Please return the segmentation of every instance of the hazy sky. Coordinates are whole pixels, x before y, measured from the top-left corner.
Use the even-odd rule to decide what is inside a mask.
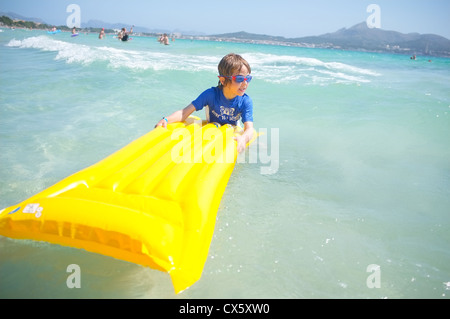
[[[290,37],[297,37],[322,34],[336,31],[344,27],[349,27],[366,20],[373,12],[367,12],[367,7],[371,4],[377,4],[381,10],[380,20],[382,29],[408,33],[413,32],[438,34],[450,39],[450,0],[316,0],[312,1],[296,0],[249,0],[235,1],[201,0],[166,0],[162,1],[148,0],[8,0],[0,0],[0,11],[17,13],[24,16],[40,18],[49,24],[64,25],[70,13],[65,12],[69,4],[78,4],[81,9],[81,21],[84,23],[92,19],[113,23],[132,24],[145,27],[172,30],[196,31],[207,34],[212,34],[245,31],[253,33]]]

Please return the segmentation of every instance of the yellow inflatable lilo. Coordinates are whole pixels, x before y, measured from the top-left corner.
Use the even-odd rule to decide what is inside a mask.
[[[0,211],[0,235],[18,239],[31,239],[79,248],[150,267],[170,273],[176,294],[196,283],[201,276],[213,234],[218,207],[237,158],[236,141],[232,138],[238,133],[235,127],[228,125],[219,127],[191,117],[187,122],[170,124],[167,129],[158,127],[98,163],[67,178],[19,204]]]

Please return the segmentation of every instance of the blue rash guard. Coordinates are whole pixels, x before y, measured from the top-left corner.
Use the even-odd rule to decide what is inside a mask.
[[[237,123],[241,118],[243,123],[248,122],[253,122],[253,103],[251,98],[246,93],[242,96],[237,96],[230,100],[226,99],[221,89],[217,87],[213,87],[203,92],[197,99],[192,102],[198,112],[199,111],[206,107],[206,115],[208,123],[212,123],[216,122],[222,125],[226,124],[237,125]]]

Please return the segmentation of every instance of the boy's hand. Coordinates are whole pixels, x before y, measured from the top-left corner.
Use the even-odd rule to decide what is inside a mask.
[[[233,138],[237,141],[237,149],[239,153],[243,152],[244,151],[246,147],[248,142],[251,140],[255,133],[254,132],[253,123],[251,122],[248,122],[244,123],[244,132],[242,135],[238,135]]]
[[[240,153],[245,150],[246,144],[246,140],[244,136],[235,136],[234,138],[237,142],[237,151]]]
[[[167,128],[167,124],[168,124],[167,120],[164,118],[160,120],[155,126],[156,127],[154,128],[159,127]]]

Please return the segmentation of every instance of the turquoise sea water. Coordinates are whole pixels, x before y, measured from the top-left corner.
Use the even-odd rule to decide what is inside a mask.
[[[13,205],[52,185],[65,177],[97,162],[150,130],[161,117],[186,106],[205,89],[217,85],[217,63],[230,51],[243,55],[251,65],[254,78],[247,92],[254,101],[255,127],[268,133],[256,143],[257,163],[249,162],[243,154],[229,181],[218,212],[215,232],[202,278],[182,294],[174,295],[169,275],[151,269],[80,250],[38,242],[13,240],[0,236],[0,298],[450,298],[450,59],[425,57],[412,61],[409,56],[204,41],[177,40],[168,46],[160,45],[155,38],[136,37],[126,44],[111,37],[101,41],[95,34],[71,38],[67,32],[50,36],[44,31],[3,30],[0,35],[0,208]],[[69,289],[66,284],[67,265],[78,264],[81,270],[81,288]]]

